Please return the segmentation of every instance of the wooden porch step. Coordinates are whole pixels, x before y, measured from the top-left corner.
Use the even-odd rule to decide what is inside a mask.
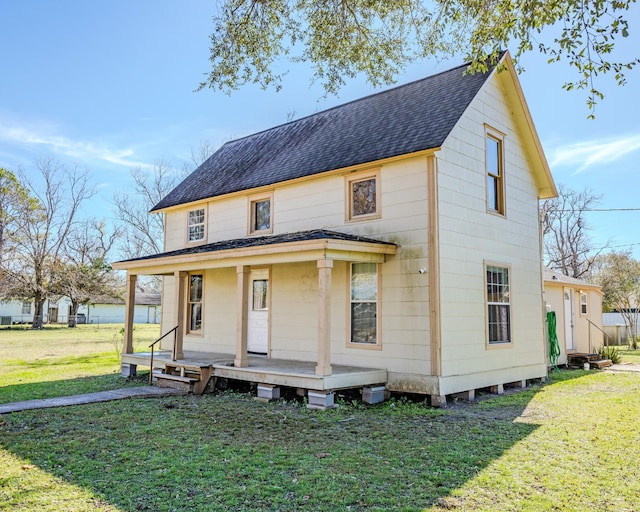
[[[593,361],[589,361],[590,367],[593,368],[602,369],[613,365],[612,361],[609,359],[601,359],[599,360]]]
[[[161,387],[169,387],[188,391],[197,394],[202,394],[213,374],[213,367],[209,364],[205,364],[175,361],[166,364],[164,369],[160,371],[154,371],[153,376],[155,384]]]

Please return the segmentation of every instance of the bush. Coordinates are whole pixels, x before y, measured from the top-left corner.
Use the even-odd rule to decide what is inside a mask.
[[[621,358],[618,347],[608,346],[603,346],[598,350],[598,354],[604,359],[610,359],[613,364],[618,364],[621,362]]]

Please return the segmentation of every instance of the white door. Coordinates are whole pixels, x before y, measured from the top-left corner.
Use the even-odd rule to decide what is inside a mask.
[[[257,271],[251,271],[250,275],[248,305],[248,311],[247,348],[249,352],[261,354],[266,354],[268,350],[268,337],[269,329],[268,324],[269,312],[268,308],[269,296],[268,284],[269,286],[268,270],[259,270]]]
[[[564,288],[564,307],[565,329],[565,342],[566,350],[575,350],[574,337],[574,323],[573,300],[573,290],[569,288]]]

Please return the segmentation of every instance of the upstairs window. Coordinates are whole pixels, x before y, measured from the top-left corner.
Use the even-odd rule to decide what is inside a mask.
[[[205,211],[204,207],[199,209],[188,211],[188,242],[196,242],[201,241],[205,239]]]
[[[347,178],[347,214],[346,216],[348,221],[363,220],[380,217],[380,207],[379,200],[380,196],[379,183],[379,171],[365,173],[361,173]]]
[[[489,265],[486,268],[486,293],[487,307],[488,329],[488,342],[490,345],[511,343],[510,314],[510,295],[509,268]]]
[[[486,156],[487,196],[487,207],[488,211],[502,215],[505,215],[504,179],[503,137],[494,133],[486,132]]]
[[[249,215],[249,234],[272,233],[272,194],[267,194],[250,198],[249,207],[250,208]]]

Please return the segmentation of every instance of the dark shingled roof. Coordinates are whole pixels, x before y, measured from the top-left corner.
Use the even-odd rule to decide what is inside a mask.
[[[284,243],[326,239],[392,245],[396,244],[379,240],[322,229],[316,229],[314,230],[298,232],[228,240],[215,242],[198,246],[186,248],[148,256],[141,257],[122,261],[124,262],[141,261],[169,257],[196,254],[209,253],[219,251],[271,245]]]
[[[282,125],[225,144],[154,207],[153,211],[226,194],[268,185],[342,168],[434,148],[440,147],[456,123],[488,77],[488,73],[463,74],[467,68],[466,64],[445,72],[379,93]]]

